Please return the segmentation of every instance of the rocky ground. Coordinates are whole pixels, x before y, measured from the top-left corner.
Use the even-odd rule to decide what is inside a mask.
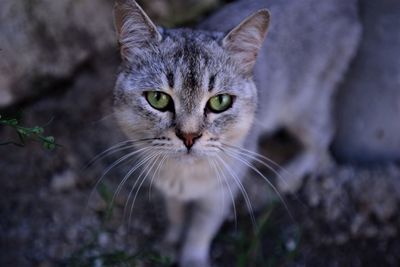
[[[97,64],[87,64],[75,78],[47,97],[28,103],[24,107],[21,122],[28,125],[45,124],[51,119],[45,130],[57,137],[56,141],[63,146],[49,152],[33,141],[23,148],[12,146],[0,146],[1,156],[0,164],[1,174],[0,215],[1,239],[0,266],[169,266],[169,261],[157,254],[157,245],[164,230],[166,222],[161,199],[154,190],[150,200],[147,186],[142,189],[129,218],[130,208],[125,209],[129,188],[125,188],[116,200],[111,213],[108,208],[117,185],[125,170],[123,165],[112,171],[96,189],[95,184],[106,168],[118,155],[107,157],[86,168],[86,164],[96,155],[111,145],[123,140],[111,115],[111,90],[116,69],[117,55],[111,54],[100,59],[110,67],[96,68]],[[275,197],[265,198],[271,190],[253,176],[248,188],[259,195],[265,192],[264,198],[254,197],[259,232],[255,232],[244,204],[239,198],[237,202],[239,212],[236,226],[233,214],[229,219],[216,239],[211,257],[221,266],[396,266],[400,263],[399,240],[400,167],[395,165],[372,167],[339,166],[329,175],[321,177],[309,177],[297,195],[284,196],[288,209]],[[292,142],[285,137],[279,136],[264,143],[265,149],[276,156],[278,151],[286,151],[278,161],[288,157],[293,151]],[[2,127],[0,133],[1,140],[16,138],[13,130]]]
[[[105,178],[103,183],[96,184],[105,169],[122,154],[117,153],[104,158],[87,167],[87,163],[102,151],[124,139],[112,116],[112,90],[119,62],[112,31],[111,18],[88,25],[86,19],[74,21],[68,26],[59,28],[50,22],[59,16],[45,17],[40,11],[41,7],[50,5],[57,12],[57,5],[44,1],[32,1],[33,9],[23,9],[38,23],[24,29],[26,36],[42,39],[40,31],[47,29],[46,40],[52,43],[34,43],[30,57],[14,57],[29,50],[14,45],[12,37],[18,39],[9,28],[19,26],[26,18],[7,19],[24,5],[22,0],[17,0],[0,8],[0,32],[7,32],[8,43],[0,51],[4,55],[0,70],[7,70],[9,74],[0,76],[0,86],[14,90],[0,90],[0,114],[17,116],[21,124],[27,126],[44,126],[45,134],[52,135],[61,146],[52,151],[44,149],[40,143],[27,141],[26,146],[0,145],[0,266],[171,266],[170,260],[159,255],[157,247],[165,227],[166,222],[161,198],[154,189],[150,197],[148,185],[143,187],[132,209],[128,201],[129,187],[124,187],[109,209],[117,184],[126,171],[126,164],[113,169]],[[381,163],[377,165],[353,165],[343,163],[336,166],[329,174],[308,178],[296,194],[283,196],[287,207],[275,196],[270,188],[253,174],[249,174],[248,189],[256,207],[257,230],[253,227],[245,205],[240,197],[237,201],[238,213],[237,220],[231,215],[216,238],[212,251],[212,258],[218,266],[256,267],[265,266],[400,266],[400,165],[395,163]],[[294,141],[283,133],[262,142],[263,151],[281,164],[298,149]],[[102,0],[80,1],[80,7],[72,7],[69,0],[59,1],[74,16],[88,18],[93,17],[91,2],[102,7],[95,10],[107,17],[111,9],[109,2]],[[0,125],[0,143],[18,139],[14,129]],[[55,29],[61,29],[63,35],[79,40],[74,46],[66,45]],[[208,6],[199,8],[200,15],[219,5],[221,1],[206,1]],[[160,21],[166,19],[157,3],[153,8]],[[62,55],[63,60],[56,60],[53,54],[42,55],[50,49]],[[195,15],[179,20],[193,23]],[[88,32],[91,37],[89,44],[84,37]],[[98,39],[92,36],[100,34]]]

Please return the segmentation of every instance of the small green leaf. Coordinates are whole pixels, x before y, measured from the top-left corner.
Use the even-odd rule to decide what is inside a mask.
[[[55,149],[55,144],[44,142],[43,145],[43,147],[49,150],[51,150]]]
[[[44,129],[42,127],[36,126],[30,130],[35,134],[39,135],[43,133],[44,131]]]
[[[21,143],[24,144],[25,144],[25,140],[26,136],[22,134],[18,131],[17,130],[17,134],[19,138]]]
[[[51,150],[55,149],[56,146],[54,142],[55,140],[53,136],[46,136],[48,137],[44,137],[43,141],[43,145],[46,149]]]
[[[7,123],[12,126],[14,126],[18,125],[18,120],[16,119],[9,119],[11,120],[7,120]]]
[[[44,138],[46,142],[53,143],[54,143],[55,139],[53,136],[48,136]]]
[[[17,130],[16,128],[17,132],[24,136],[29,137],[31,136],[31,132],[27,129],[23,128],[17,128]]]

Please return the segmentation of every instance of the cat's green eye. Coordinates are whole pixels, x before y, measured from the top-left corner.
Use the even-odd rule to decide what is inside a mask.
[[[171,105],[171,98],[168,94],[158,91],[148,91],[150,92],[146,92],[145,95],[146,99],[151,106],[156,109],[161,111],[165,111],[168,110]]]
[[[225,111],[231,107],[233,102],[233,96],[226,94],[220,94],[210,98],[210,100],[208,102],[208,107],[211,111],[216,113],[220,113]]]

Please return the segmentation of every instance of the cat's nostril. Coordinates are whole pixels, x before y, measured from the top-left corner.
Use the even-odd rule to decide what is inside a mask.
[[[194,145],[195,141],[201,137],[203,135],[200,133],[185,133],[180,131],[176,131],[176,134],[178,138],[182,140],[186,147],[189,149]]]

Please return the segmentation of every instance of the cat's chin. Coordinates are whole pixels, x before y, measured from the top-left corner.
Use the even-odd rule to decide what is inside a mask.
[[[189,150],[185,149],[181,149],[177,151],[176,152],[176,153],[170,155],[171,158],[175,158],[176,160],[183,161],[188,163],[193,162],[195,162],[199,160],[203,160],[210,156],[210,152],[203,151],[199,149],[193,149]]]

